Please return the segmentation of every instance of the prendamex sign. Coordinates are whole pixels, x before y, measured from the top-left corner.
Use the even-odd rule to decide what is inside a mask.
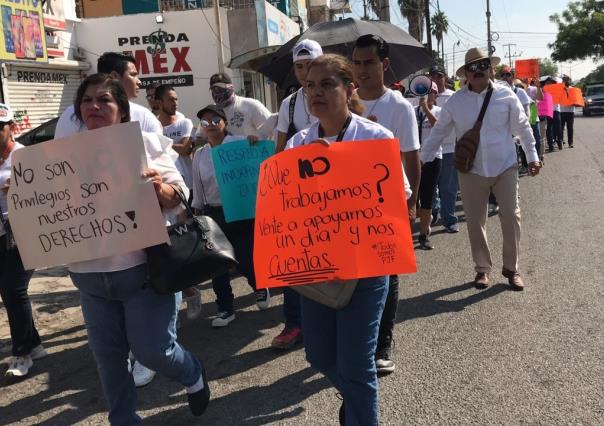
[[[186,33],[171,34],[160,29],[148,35],[132,36],[121,36],[117,38],[118,44],[128,54],[134,57],[143,88],[153,83],[164,84],[169,84],[173,86],[192,86],[194,81],[191,67],[188,60],[191,49],[189,38]]]

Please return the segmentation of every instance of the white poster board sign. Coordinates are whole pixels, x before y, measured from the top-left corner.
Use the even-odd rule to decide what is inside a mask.
[[[141,132],[138,122],[131,122],[81,133],[65,138],[18,150],[13,153],[11,183],[8,195],[9,219],[26,269],[70,263],[117,255],[169,241],[165,223],[152,183],[141,177],[147,164]]]

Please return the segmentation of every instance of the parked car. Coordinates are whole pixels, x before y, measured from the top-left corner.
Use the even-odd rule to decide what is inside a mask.
[[[586,85],[584,96],[585,104],[583,108],[583,116],[589,116],[593,113],[604,112],[604,83],[598,83],[596,84],[590,84]]]
[[[26,146],[33,145],[54,139],[55,131],[57,122],[59,118],[56,117],[27,132],[20,135],[16,137],[16,141]]]

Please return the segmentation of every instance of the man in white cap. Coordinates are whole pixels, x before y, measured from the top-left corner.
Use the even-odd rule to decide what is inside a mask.
[[[281,152],[285,147],[287,141],[296,133],[309,127],[318,119],[309,113],[305,89],[308,66],[312,61],[323,54],[322,47],[315,41],[308,38],[297,43],[293,49],[293,67],[296,78],[301,87],[282,101],[279,111],[277,126],[277,142],[276,153]],[[288,349],[302,341],[300,302],[300,295],[290,288],[285,288],[283,292],[284,298],[283,308],[285,320],[285,326],[281,333],[274,338],[271,345],[276,349]]]
[[[467,172],[458,174],[476,274],[473,284],[478,288],[488,288],[492,263],[486,233],[487,206],[490,191],[494,193],[499,203],[499,213],[503,237],[503,273],[513,290],[524,290],[524,284],[519,272],[520,210],[518,202],[518,178],[516,149],[511,133],[519,137],[529,162],[529,175],[536,176],[541,168],[532,131],[521,103],[510,88],[493,84],[489,79],[492,68],[500,62],[498,57],[490,57],[477,47],[467,50],[464,66],[457,70],[457,76],[466,78],[468,84],[456,93],[443,105],[440,116],[430,135],[422,144],[421,160],[425,163],[433,160],[445,137],[454,129],[459,143],[465,133],[475,125],[481,109],[486,105],[486,109],[479,132],[480,138],[471,169]]]
[[[276,152],[281,152],[284,148],[287,141],[296,133],[307,128],[318,119],[311,115],[308,108],[305,90],[306,78],[308,66],[310,62],[323,54],[322,47],[315,41],[308,38],[297,43],[293,49],[293,67],[296,78],[301,87],[295,92],[283,100],[279,109],[279,116],[277,126],[278,136]]]

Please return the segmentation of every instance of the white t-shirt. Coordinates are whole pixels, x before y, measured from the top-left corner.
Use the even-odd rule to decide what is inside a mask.
[[[24,148],[22,144],[15,142],[13,149],[9,154],[7,158],[4,163],[0,165],[0,189],[4,186],[11,175],[12,169],[11,162],[12,158],[12,154],[17,150]],[[8,217],[8,211],[7,194],[0,190],[0,211],[5,221]],[[0,220],[0,236],[4,235],[6,232],[2,223]]]
[[[158,171],[162,176],[164,183],[168,183],[180,187],[185,197],[188,197],[189,191],[174,164],[172,153],[172,141],[162,135],[143,132],[143,140],[148,166]],[[147,259],[146,254],[144,250],[136,250],[124,254],[75,263],[68,265],[70,271],[77,273],[104,272],[109,272],[125,270],[145,263]],[[178,206],[173,209],[163,211],[164,217],[174,217],[182,210],[182,206]]]
[[[372,121],[352,113],[352,119],[343,136],[342,141],[347,142],[353,142],[359,140],[392,139],[394,136],[392,132],[384,127]],[[289,139],[286,145],[285,149],[290,149],[310,143],[318,137],[319,122],[316,122],[310,127],[299,132]],[[403,171],[404,185],[405,193],[407,200],[412,194],[412,192],[404,170]],[[330,143],[335,143],[335,138],[325,138]]]
[[[193,160],[193,198],[191,206],[201,211],[206,204],[213,206],[221,206],[222,204],[211,153],[212,148],[209,143],[196,151]],[[222,144],[242,140],[241,136],[233,136],[229,135],[224,138]]]
[[[154,133],[161,135],[163,134],[162,125],[152,112],[146,108],[135,103],[129,101],[130,109],[130,121],[138,121],[143,132]],[[71,105],[63,112],[57,123],[55,131],[55,139],[58,139],[70,136],[83,131],[87,130],[84,124],[74,115],[74,105]]]
[[[163,127],[163,134],[175,143],[179,143],[184,138],[190,137],[193,132],[193,124],[191,120],[183,117],[176,120],[176,122],[168,126]],[[192,160],[190,156],[179,155],[175,163],[178,170],[181,174],[187,186],[190,188],[192,187]]]
[[[379,99],[369,101],[361,99],[361,101],[365,107],[363,115],[366,118],[372,116],[376,117],[378,123],[392,132],[395,138],[399,139],[401,152],[407,152],[419,150],[420,146],[419,141],[417,123],[413,106],[405,99],[399,91],[395,91],[387,88],[385,92]]]
[[[307,128],[312,124],[317,121],[317,118],[308,111],[307,99],[305,95],[304,91],[301,87],[296,93],[296,100],[294,110],[293,120],[296,131],[299,131]],[[277,130],[282,133],[287,134],[290,123],[290,104],[294,94],[292,94],[284,99],[281,104],[279,111]]]
[[[422,121],[421,126],[421,135],[420,144],[421,146],[421,141],[426,140],[429,136],[433,127],[430,123],[427,117],[424,113],[421,107],[417,107],[420,108],[420,112],[418,115],[416,107],[416,114],[420,117]],[[438,120],[441,111],[441,107],[434,105],[430,111]],[[442,159],[443,149],[444,148],[440,147],[436,154],[436,158]],[[421,153],[421,147],[420,150]]]
[[[235,99],[230,106],[223,108],[228,122],[227,126],[229,131],[232,135],[243,136],[254,135],[262,138],[271,137],[272,129],[266,135],[260,128],[271,115],[270,111],[259,101],[251,98],[235,96]]]
[[[446,137],[443,141],[442,148],[442,153],[447,154],[454,153],[456,139],[455,132],[451,131],[450,135]],[[445,89],[444,91],[437,94],[437,105],[442,108],[442,107],[454,93],[456,92],[450,89]]]

